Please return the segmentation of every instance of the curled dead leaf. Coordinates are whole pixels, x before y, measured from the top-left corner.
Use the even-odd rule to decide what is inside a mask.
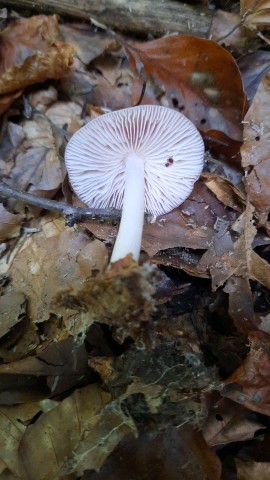
[[[264,224],[267,220],[268,215],[270,211],[270,161],[269,157],[270,123],[270,73],[267,73],[261,82],[255,95],[252,103],[244,119],[244,142],[241,148],[242,162],[242,166],[247,170],[248,174],[246,178],[246,187],[248,191],[250,201],[255,207],[259,214],[261,224]]]
[[[160,98],[164,100],[163,104],[177,109],[189,118],[205,136],[212,137],[211,131],[220,132],[229,138],[238,141],[242,140],[242,121],[245,105],[245,96],[241,76],[236,63],[231,54],[214,42],[187,35],[178,35],[171,37],[163,38],[143,43],[124,44],[133,71],[138,74],[141,80],[152,81],[155,87],[160,89]]]
[[[33,84],[42,82],[51,78],[62,78],[70,73],[73,62],[74,49],[69,45],[61,42],[58,27],[58,21],[56,16],[47,17],[43,15],[32,17],[28,19],[18,19],[7,28],[1,32],[1,52],[0,75],[0,94],[9,94]]]

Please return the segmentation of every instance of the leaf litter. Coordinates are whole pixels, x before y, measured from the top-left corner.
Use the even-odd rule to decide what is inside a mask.
[[[224,6],[215,16],[210,41],[186,34],[147,40],[119,36],[84,23],[69,23],[54,16],[39,15],[27,18],[6,18],[1,33],[0,97],[1,125],[0,168],[1,180],[16,188],[43,198],[80,203],[70,191],[62,158],[65,145],[72,134],[91,119],[108,111],[132,106],[138,102],[165,105],[181,112],[193,121],[203,135],[208,150],[204,172],[188,199],[173,211],[144,225],[140,265],[127,258],[108,269],[108,261],[118,226],[108,221],[84,221],[70,229],[61,217],[1,195],[0,304],[0,419],[2,435],[0,439],[0,478],[39,479],[81,478],[89,480],[139,478],[221,479],[221,471],[230,472],[232,461],[226,453],[226,446],[242,445],[235,452],[233,466],[238,478],[263,478],[270,460],[268,453],[257,456],[258,437],[267,452],[268,401],[269,325],[269,218],[267,136],[269,92],[267,31],[269,3],[242,0],[237,10]],[[240,54],[253,55],[257,63],[251,66]]]

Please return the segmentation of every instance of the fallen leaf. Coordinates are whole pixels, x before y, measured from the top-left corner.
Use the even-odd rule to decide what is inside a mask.
[[[46,117],[50,119],[56,127],[64,129],[69,132],[73,133],[84,125],[84,121],[82,118],[82,107],[76,103],[67,101],[63,102],[58,101],[49,106],[46,110]]]
[[[20,443],[19,454],[26,477],[30,480],[46,480],[50,478],[56,478],[75,472],[81,476],[85,470],[99,470],[105,460],[125,435],[129,433],[136,434],[136,429],[131,419],[125,415],[115,403],[110,404],[110,395],[101,390],[97,385],[90,385],[80,390],[76,390],[70,397],[65,399],[57,406],[46,413],[42,414],[34,424],[28,427]],[[38,443],[39,449],[35,448]]]
[[[196,480],[203,479],[220,480],[221,468],[220,462],[217,456],[206,444],[201,433],[189,426],[182,426],[178,429],[174,428],[168,428],[165,432],[149,431],[143,431],[137,441],[130,436],[123,440],[104,464],[99,472],[87,472],[83,478],[86,480],[115,480],[135,480],[139,479],[150,480]]]
[[[240,11],[243,19],[246,26],[252,29],[263,29],[269,27],[270,23],[270,5],[269,0],[240,0]]]
[[[21,90],[29,85],[43,82],[48,79],[53,78],[61,78],[69,74],[73,61],[73,48],[67,44],[60,41],[57,17],[56,15],[48,17],[41,15],[26,19],[22,18],[17,20],[0,33],[1,41],[0,85],[0,94],[9,94],[17,90]]]
[[[58,95],[57,91],[52,85],[45,89],[36,90],[38,91],[29,92],[28,96],[28,100],[32,108],[41,112],[45,112],[51,104],[52,104],[57,101]]]
[[[214,15],[210,30],[209,38],[213,41],[228,49],[231,52],[237,53],[238,55],[247,52],[250,47],[252,41],[252,47],[257,34],[250,30],[242,24],[241,17],[239,13],[235,13],[223,10],[217,10]]]
[[[1,403],[4,404],[4,398],[8,399],[8,404],[16,403],[17,398],[16,395],[16,389],[18,393],[20,384],[29,384],[29,397],[28,402],[31,398],[31,380],[35,377],[41,380],[45,388],[41,388],[39,394],[41,398],[59,395],[85,382],[90,373],[87,364],[87,355],[84,344],[76,345],[73,338],[69,337],[62,340],[52,338],[43,345],[32,345],[31,356],[24,356],[30,353],[25,350],[23,359],[0,365],[1,387]],[[16,380],[17,387],[13,386],[11,394],[5,386],[5,377],[12,378]],[[62,338],[67,337],[67,334],[63,333]],[[35,392],[34,392],[33,399],[35,399]]]
[[[129,58],[132,70],[139,75],[141,79],[152,80],[160,89],[161,97],[165,95],[167,105],[176,108],[190,119],[202,133],[211,139],[212,131],[219,132],[234,140],[242,141],[242,128],[241,123],[245,106],[245,95],[243,91],[241,76],[236,63],[230,53],[212,41],[190,36],[182,35],[158,39],[144,43],[136,43],[124,45]]]
[[[270,265],[255,252],[252,245],[257,231],[253,221],[254,207],[249,204],[234,224],[230,225],[222,220],[217,225],[218,232],[213,239],[209,248],[203,256],[197,266],[198,272],[210,271],[212,278],[212,286],[214,290],[225,283],[224,291],[229,294],[229,312],[239,330],[245,332],[257,329],[257,323],[254,314],[254,304],[249,279],[253,279],[270,289]],[[235,239],[233,232],[237,232],[239,238]]]
[[[270,168],[269,149],[270,131],[269,127],[270,121],[270,73],[267,73],[261,82],[256,93],[251,106],[246,115],[244,121],[244,142],[241,149],[242,165],[248,172],[246,179],[246,186],[249,196],[250,201],[255,207],[259,214],[261,224],[266,223],[270,208]]]
[[[54,221],[50,216],[42,218],[36,225],[41,230],[30,236],[24,236],[19,250],[16,254],[10,267],[8,273],[11,279],[6,292],[22,292],[28,300],[28,314],[33,322],[44,322],[50,318],[51,313],[59,314],[59,310],[52,305],[52,301],[57,293],[68,287],[78,288],[91,277],[93,271],[103,270],[107,264],[107,249],[99,240],[90,241],[87,235],[72,230],[64,225],[64,220],[56,217]],[[64,320],[73,323],[77,318],[77,322],[84,322],[89,317],[88,313],[80,313],[76,318],[76,309],[63,311]]]
[[[28,403],[25,405],[18,405],[10,407],[0,406],[0,459],[4,464],[9,473],[15,475],[15,478],[21,478],[20,459],[19,461],[18,451],[19,445],[26,428],[27,421],[29,421],[42,409],[38,403]],[[12,478],[8,476],[2,477],[7,479]]]
[[[269,476],[270,462],[264,462],[246,461],[242,461],[236,457],[235,461],[237,469],[237,480],[258,480],[256,479],[264,480],[268,480]]]
[[[236,187],[233,183],[226,178],[213,174],[203,174],[203,177],[206,179],[205,184],[216,196],[224,205],[231,208],[236,211],[241,212],[245,209],[246,200],[245,196],[240,189]]]
[[[226,381],[226,385],[222,391],[222,395],[240,404],[253,411],[261,413],[269,416],[270,412],[270,405],[269,401],[270,389],[269,383],[270,367],[270,346],[269,335],[262,332],[257,333],[249,336],[250,344],[250,351],[247,357],[242,364]]]
[[[203,435],[208,445],[213,446],[232,443],[230,442],[238,442],[251,439],[254,437],[255,432],[263,428],[263,424],[253,418],[249,411],[245,409],[240,405],[223,398],[216,404],[212,408],[207,420],[203,427]]]
[[[67,23],[59,25],[59,28],[61,35],[66,43],[72,46],[81,62],[85,65],[87,65],[95,59],[109,51],[113,51],[119,48],[117,39],[118,38],[108,31],[97,30],[96,28],[85,23],[74,23],[70,24]]]
[[[126,64],[125,60],[121,56],[117,57],[116,55],[107,55],[104,57],[100,57],[93,61],[92,66],[92,71],[94,87],[91,97],[91,102],[95,105],[113,110],[124,108],[132,107],[135,103],[132,98],[132,88],[134,81],[134,76],[130,69]]]
[[[1,115],[8,110],[15,100],[21,96],[23,92],[23,90],[18,90],[20,91],[13,92],[9,94],[4,95],[0,95],[0,115]]]
[[[236,214],[228,210],[224,206],[209,190],[202,182],[196,182],[193,191],[186,201],[176,209],[157,218],[154,223],[146,223],[143,230],[142,247],[151,258],[161,251],[178,247],[203,250],[208,248],[216,232],[216,226],[217,218],[223,218],[230,223],[236,219]],[[84,224],[87,230],[91,231],[96,237],[100,238],[112,243],[113,239],[117,232],[116,227],[91,221]]]
[[[242,75],[244,85],[244,89],[247,96],[247,100],[251,103],[253,99],[259,85],[261,81],[265,75],[270,69],[270,51],[258,50],[251,53],[249,53],[241,57],[238,61],[238,66]]]
[[[0,339],[9,332],[11,328],[15,326],[19,322],[21,321],[26,312],[26,299],[21,293],[18,292],[0,296]]]
[[[73,309],[85,314],[85,319],[69,322],[66,327],[73,336],[85,336],[87,330],[92,323],[98,322],[116,326],[115,336],[121,344],[127,336],[144,345],[154,340],[151,336],[151,317],[155,309],[154,295],[159,276],[156,267],[147,263],[140,266],[129,255],[123,259],[114,263],[106,273],[90,278],[85,283],[79,282],[73,286],[62,290],[55,297],[55,305],[65,310]]]
[[[2,130],[2,137],[0,148],[0,155],[1,157],[0,162],[1,176],[4,178],[8,176],[10,172],[14,165],[14,156],[19,150],[23,142],[25,137],[24,132],[22,126],[13,122],[7,121],[6,123],[4,120]]]
[[[21,213],[15,214],[11,213],[5,209],[1,203],[0,206],[0,242],[3,242],[9,239],[18,237],[21,232],[21,225],[24,219],[25,219],[25,215]]]
[[[5,162],[0,163],[0,170],[5,179],[6,183],[10,184],[15,188],[30,192],[45,198],[52,198],[59,189],[63,180],[62,166],[59,151],[64,139],[64,132],[54,127],[47,117],[41,113],[34,113],[32,120],[27,120],[15,128],[9,123],[9,141],[3,147]],[[25,205],[10,197],[7,201],[9,210],[25,213]],[[28,210],[34,215],[38,215],[41,209],[37,207],[28,206]],[[7,168],[7,160],[12,158],[13,168]]]

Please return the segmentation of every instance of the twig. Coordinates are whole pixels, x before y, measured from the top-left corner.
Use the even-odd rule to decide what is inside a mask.
[[[242,20],[237,24],[228,32],[218,39],[217,38],[216,43],[218,43],[224,40],[234,33],[235,31],[243,25],[243,20]]]
[[[145,93],[146,87],[146,83],[144,80],[141,93],[139,99],[135,105],[133,106],[139,106],[141,103],[143,99]]]
[[[14,198],[24,203],[42,208],[48,210],[58,212],[64,217],[68,226],[72,226],[78,222],[90,220],[119,220],[121,216],[121,211],[114,209],[99,209],[81,208],[70,206],[62,202],[51,200],[36,196],[36,195],[20,191],[11,187],[0,180],[0,200],[2,201],[6,198]]]

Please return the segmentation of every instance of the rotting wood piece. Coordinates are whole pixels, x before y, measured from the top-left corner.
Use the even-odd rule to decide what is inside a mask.
[[[195,7],[171,0],[124,0],[34,0],[8,0],[0,1],[0,6],[10,7],[16,10],[27,9],[31,12],[36,13],[54,13],[62,15],[67,15],[78,19],[95,20],[105,25],[109,28],[119,31],[140,34],[151,34],[156,36],[174,32],[184,34],[189,34],[201,37],[207,38],[213,16],[213,12],[201,6]]]

